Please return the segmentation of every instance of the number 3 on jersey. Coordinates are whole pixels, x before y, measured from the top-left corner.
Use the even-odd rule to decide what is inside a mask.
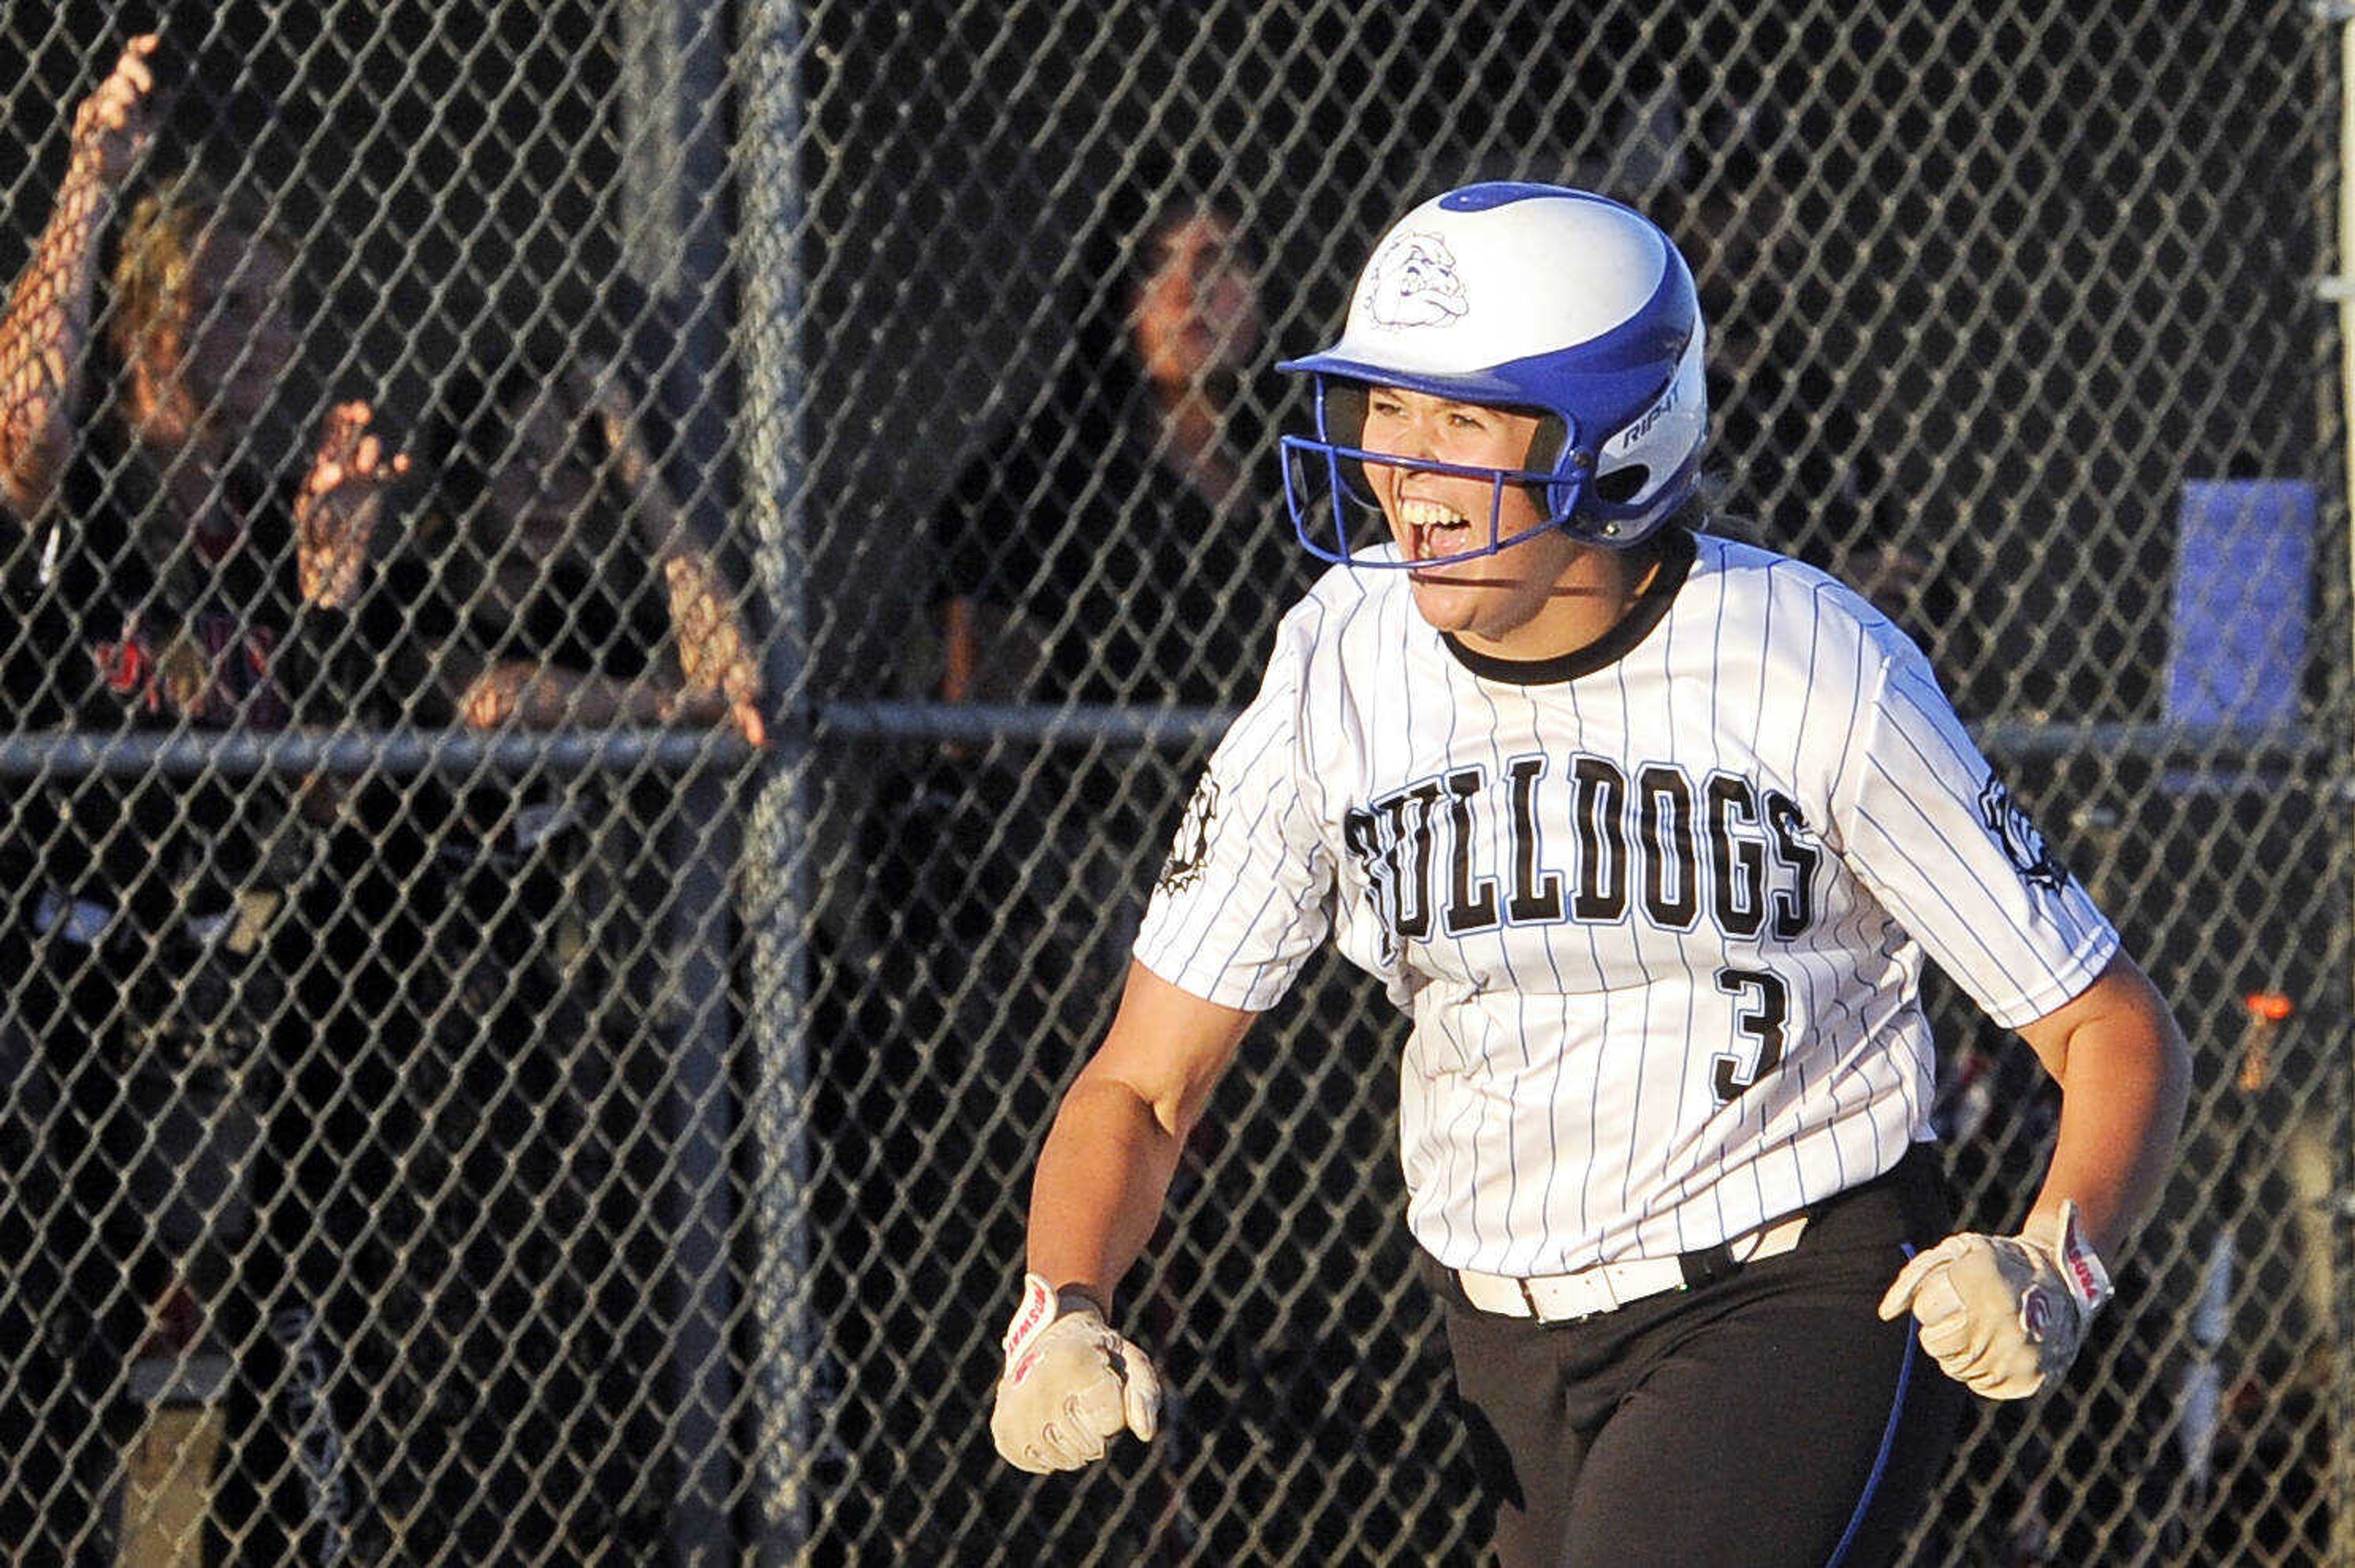
[[[1746,1066],[1741,1054],[1723,1052],[1715,1054],[1712,1087],[1721,1106],[1762,1080],[1783,1059],[1788,1005],[1787,987],[1780,977],[1769,972],[1725,967],[1714,976],[1718,990],[1738,999],[1734,1023],[1738,1031],[1757,1042],[1753,1061]]]

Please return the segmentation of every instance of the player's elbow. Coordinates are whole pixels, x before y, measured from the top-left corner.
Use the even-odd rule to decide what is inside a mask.
[[[2137,967],[2121,958],[2103,978],[2095,1004],[2063,1037],[2055,1066],[2065,1093],[2087,1094],[2107,1102],[2141,1107],[2146,1147],[2170,1150],[2187,1113],[2193,1067],[2190,1045],[2163,997]]]
[[[2019,1029],[2054,1079],[2066,1087],[2122,1071],[2188,1089],[2190,1051],[2169,1007],[2153,984],[2130,959],[2120,954],[2093,984],[2067,1004]]]
[[[1066,1110],[1082,1104],[1095,1114],[1127,1125],[1139,1133],[1181,1144],[1200,1118],[1201,1104],[1192,1102],[1182,1082],[1158,1083],[1145,1081],[1111,1066],[1100,1056],[1084,1068],[1065,1096]]]
[[[2128,1042],[2126,1050],[2141,1060],[2143,1072],[2151,1081],[2153,1097],[2169,1126],[2179,1124],[2188,1102],[2193,1068],[2190,1045],[2168,1004],[2154,984],[2136,966],[2122,961],[2111,970],[2110,979],[2118,992],[2106,1021],[2112,1037]]]
[[[1134,962],[1111,1030],[1075,1083],[1120,1096],[1174,1145],[1182,1144],[1203,1116],[1213,1093],[1255,1016],[1188,993]]]

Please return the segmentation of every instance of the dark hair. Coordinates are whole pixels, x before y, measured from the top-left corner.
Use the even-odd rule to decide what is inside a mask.
[[[1072,305],[1069,352],[1042,402],[1042,411],[1066,422],[1098,448],[1134,415],[1147,389],[1133,346],[1130,323],[1139,294],[1159,261],[1156,240],[1175,224],[1198,216],[1215,216],[1234,234],[1247,267],[1257,273],[1262,261],[1250,238],[1248,205],[1222,165],[1200,155],[1182,161],[1152,153],[1135,159],[1103,196],[1078,234],[1071,251],[1079,293]]]
[[[1673,532],[1699,533],[1713,531],[1716,528],[1735,521],[1712,511],[1706,485],[1696,483],[1693,488],[1656,530],[1654,538],[1664,538]]]
[[[489,489],[492,472],[516,456],[517,421],[511,411],[561,379],[562,368],[539,354],[526,349],[512,356],[488,379],[468,370],[453,374],[443,382],[426,429],[422,450],[445,520],[463,528],[476,517]],[[600,477],[595,504],[600,517],[616,522],[626,509],[623,498],[614,492],[609,465],[610,447],[602,421],[593,411],[584,411],[571,435],[571,448]]]
[[[453,519],[470,516],[489,488],[489,472],[502,448],[496,444],[497,410],[506,400],[511,381],[525,371],[511,366],[495,383],[469,370],[453,374],[442,382],[432,413],[428,417],[421,451],[442,507]]]

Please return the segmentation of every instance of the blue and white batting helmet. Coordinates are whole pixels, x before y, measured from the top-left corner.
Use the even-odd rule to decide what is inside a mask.
[[[1284,436],[1286,494],[1302,542],[1320,558],[1353,565],[1423,566],[1487,556],[1558,527],[1583,542],[1622,549],[1649,538],[1694,491],[1707,426],[1703,325],[1690,272],[1666,233],[1636,211],[1600,196],[1543,184],[1484,183],[1448,192],[1412,209],[1384,236],[1359,280],[1342,337],[1327,349],[1279,366],[1314,378],[1316,437]],[[1523,469],[1462,469],[1496,485],[1487,542],[1479,548],[1414,563],[1359,557],[1350,546],[1351,519],[1377,515],[1361,470],[1366,464],[1407,464],[1361,448],[1365,388],[1374,384],[1540,414],[1542,425]],[[1499,538],[1504,485],[1530,485],[1549,517],[1540,527]]]

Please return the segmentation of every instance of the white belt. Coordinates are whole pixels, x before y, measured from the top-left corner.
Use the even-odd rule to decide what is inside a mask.
[[[1483,1311],[1551,1324],[1585,1317],[1688,1285],[1697,1269],[1706,1274],[1708,1253],[1601,1264],[1568,1274],[1522,1278],[1459,1269],[1455,1275],[1470,1303]],[[1808,1219],[1803,1211],[1731,1239],[1719,1255],[1721,1263],[1743,1264],[1788,1253],[1796,1247]]]

